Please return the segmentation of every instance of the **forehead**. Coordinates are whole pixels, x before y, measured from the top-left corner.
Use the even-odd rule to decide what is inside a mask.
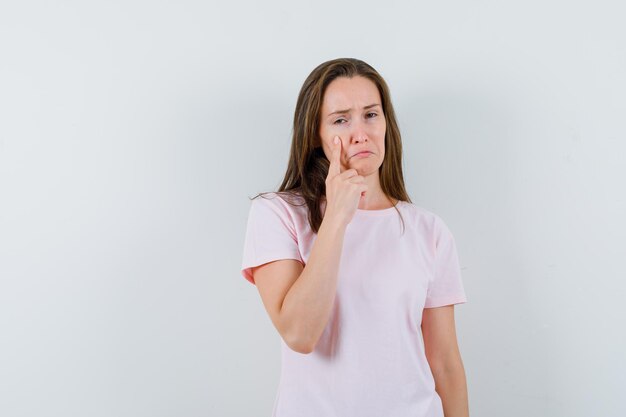
[[[325,109],[331,111],[351,107],[356,104],[359,108],[373,103],[380,103],[380,96],[377,86],[370,80],[361,76],[356,76],[351,78],[344,77],[340,77],[332,81],[328,86],[324,94],[322,106]]]

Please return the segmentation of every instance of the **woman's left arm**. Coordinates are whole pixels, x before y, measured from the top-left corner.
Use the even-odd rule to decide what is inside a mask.
[[[423,309],[422,320],[422,331],[426,355],[435,380],[435,388],[441,399],[445,417],[469,417],[468,395],[465,372],[457,342],[454,315],[454,304],[440,307]]]

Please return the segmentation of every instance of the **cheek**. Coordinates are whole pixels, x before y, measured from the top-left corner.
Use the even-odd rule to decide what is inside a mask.
[[[330,142],[327,137],[322,136],[322,141],[321,143],[323,152],[329,160],[331,159],[332,151],[331,143]]]
[[[384,144],[384,142],[386,131],[386,127],[384,123],[375,126],[372,132],[373,136],[374,136],[378,139],[379,143]]]
[[[319,135],[324,146],[324,147],[329,148],[332,142],[332,138],[335,134],[339,133],[335,131],[327,126],[322,126],[319,131]]]
[[[340,129],[338,126],[334,126],[330,125],[331,126],[327,126],[324,130],[324,134],[322,137],[326,142],[329,145],[333,144],[332,143],[332,138],[336,135],[337,135],[341,136],[346,134],[345,130]]]
[[[384,136],[386,131],[386,123],[383,117],[381,120],[381,124],[380,122],[377,127],[379,129],[380,133],[380,134]]]
[[[327,152],[331,152],[333,145],[333,138],[336,136],[343,138],[345,137],[346,133],[332,126],[326,126],[321,128],[319,133],[323,146]]]

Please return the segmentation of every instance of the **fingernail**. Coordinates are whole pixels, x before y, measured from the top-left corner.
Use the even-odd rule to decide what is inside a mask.
[[[334,138],[334,144],[337,144],[339,141],[339,139],[336,135]]]

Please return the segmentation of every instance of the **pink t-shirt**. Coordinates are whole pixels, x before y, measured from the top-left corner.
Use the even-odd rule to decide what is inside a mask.
[[[309,354],[296,353],[281,339],[282,369],[272,417],[443,417],[443,409],[425,353],[421,330],[422,310],[428,308],[466,302],[454,237],[442,219],[433,213],[411,203],[399,201],[398,206],[380,210],[358,210],[346,229],[338,273],[337,291],[331,316],[314,350]],[[251,267],[281,259],[296,259],[306,265],[317,235],[311,230],[307,218],[307,206],[292,206],[275,192],[252,200],[247,225],[241,274],[254,285]],[[404,233],[396,207],[404,220]]]

